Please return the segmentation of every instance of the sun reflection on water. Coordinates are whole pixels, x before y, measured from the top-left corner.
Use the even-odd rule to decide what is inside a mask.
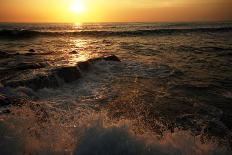
[[[89,50],[89,46],[88,48],[89,44],[88,41],[85,39],[79,39],[81,38],[73,40],[73,46],[72,51],[74,52],[69,59],[69,60],[71,64],[71,65],[75,65],[78,61],[79,62],[87,61],[87,60],[96,56],[97,55],[90,51]]]
[[[76,29],[80,29],[81,31],[83,24],[81,23],[74,23],[74,28]]]

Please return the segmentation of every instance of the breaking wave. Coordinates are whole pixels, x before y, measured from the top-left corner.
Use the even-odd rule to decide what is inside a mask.
[[[194,32],[198,33],[207,32],[225,32],[232,31],[232,27],[221,27],[217,28],[196,28],[176,29],[155,29],[145,30],[125,31],[99,31],[93,30],[95,31],[80,31],[62,32],[44,31],[24,30],[11,30],[3,29],[5,30],[0,30],[0,38],[2,39],[7,38],[5,39],[12,38],[18,38],[16,39],[23,38],[32,38],[42,36],[90,36],[94,37],[113,36],[122,36],[120,37],[127,36],[141,36],[148,35],[146,36],[153,35],[168,35],[178,33],[190,33]]]
[[[11,155],[33,154],[50,155],[84,155],[88,154],[97,155],[105,155],[109,154],[114,155],[122,154],[129,155],[155,155],[153,154],[164,155],[195,154],[200,155],[229,154],[229,151],[224,148],[219,147],[217,143],[213,142],[202,143],[200,137],[194,136],[188,131],[177,131],[173,133],[167,132],[161,137],[151,132],[145,132],[141,134],[135,132],[136,128],[131,121],[127,120],[113,121],[108,118],[106,113],[96,113],[86,109],[79,110],[79,113],[73,113],[72,109],[69,112],[50,107],[45,107],[45,102],[43,106],[36,104],[34,109],[32,105],[11,109],[13,115],[17,113],[17,117],[9,117],[7,123],[0,122],[1,141],[0,142],[0,154]]]

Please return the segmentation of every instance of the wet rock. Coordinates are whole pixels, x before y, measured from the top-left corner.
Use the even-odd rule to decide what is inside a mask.
[[[41,55],[52,55],[54,53],[52,52],[49,52],[45,53],[26,53],[21,55],[28,56]]]
[[[68,54],[78,54],[78,52],[74,50],[75,51],[73,51]]]
[[[89,70],[90,66],[90,65],[89,61],[85,61],[83,62],[79,62],[77,65],[81,71],[85,71]]]
[[[22,99],[14,97],[9,97],[2,94],[0,94],[0,107],[4,106],[15,105],[22,105],[25,101]]]
[[[0,51],[0,59],[3,58],[9,58],[10,56],[11,55],[5,52]]]
[[[35,53],[35,50],[34,49],[30,49],[29,52],[31,53]]]
[[[35,91],[45,88],[56,88],[60,86],[59,81],[60,80],[56,77],[58,76],[61,79],[65,81],[63,82],[69,83],[74,81],[81,77],[81,73],[80,72],[77,68],[76,66],[67,66],[69,67],[64,67],[53,70],[52,73],[51,73],[47,75],[39,75],[31,79],[24,80],[10,81],[6,82],[8,83],[4,83],[4,86],[7,87],[11,87],[15,88],[21,86],[29,87]]]
[[[32,56],[37,54],[35,53],[26,53],[23,55],[28,56]]]
[[[88,60],[89,63],[95,63],[99,61],[102,61],[104,59],[101,57],[97,58],[93,58]]]
[[[76,80],[81,77],[81,73],[80,72],[77,68],[76,66],[66,66],[68,67],[64,67],[56,69],[55,71],[60,78],[64,80],[64,81],[68,83],[71,82],[75,81]]]
[[[4,114],[10,114],[12,112],[8,109],[3,110],[1,113]]]
[[[0,107],[3,106],[11,104],[10,103],[9,99],[8,101],[6,97],[7,96],[5,96],[1,94],[0,95]]]
[[[109,56],[107,56],[103,58],[103,60],[108,61],[120,61],[120,60],[117,56],[113,55]]]
[[[88,62],[93,63],[104,60],[105,61],[116,61],[120,62],[120,60],[117,56],[113,55],[109,55],[111,56],[98,57],[98,58],[89,59]]]
[[[205,133],[210,134],[213,136],[222,137],[226,137],[230,132],[221,122],[217,121],[210,121],[207,125],[205,129],[204,130]]]
[[[80,70],[82,71],[86,71],[91,67],[91,63],[93,63],[99,61],[120,61],[118,57],[117,57],[113,55],[112,56],[102,57],[91,59],[87,61],[81,62],[80,62],[75,66],[68,66],[59,68],[52,70],[49,74],[45,75],[39,75],[31,79],[22,80],[10,81],[4,82],[3,84],[7,89],[7,87],[11,87],[15,88],[21,86],[27,87],[30,88],[35,91],[45,88],[56,88],[60,86],[60,79],[67,83],[73,82],[82,77]],[[46,67],[46,63],[23,63],[18,66],[14,69],[20,70],[37,69],[41,68]]]
[[[46,64],[44,63],[21,63],[17,65],[18,66],[13,69],[18,70],[23,70],[34,69],[38,69],[46,67]]]
[[[55,75],[42,75],[35,77],[35,78],[22,81],[12,81],[5,84],[6,87],[13,87],[15,88],[21,86],[25,86],[30,88],[36,91],[36,90],[46,88],[55,88],[59,87],[59,83]]]

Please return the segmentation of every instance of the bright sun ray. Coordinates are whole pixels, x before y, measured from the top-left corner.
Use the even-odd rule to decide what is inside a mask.
[[[86,8],[84,4],[81,0],[77,0],[73,2],[70,6],[70,11],[74,13],[79,13],[77,14],[82,13],[86,11]]]

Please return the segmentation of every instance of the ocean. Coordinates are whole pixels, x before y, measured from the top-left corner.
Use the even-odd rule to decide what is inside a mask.
[[[217,22],[205,23],[105,23],[83,24],[28,24],[0,23],[0,155],[73,155],[115,155],[192,154],[231,154],[232,142],[232,22]]]

